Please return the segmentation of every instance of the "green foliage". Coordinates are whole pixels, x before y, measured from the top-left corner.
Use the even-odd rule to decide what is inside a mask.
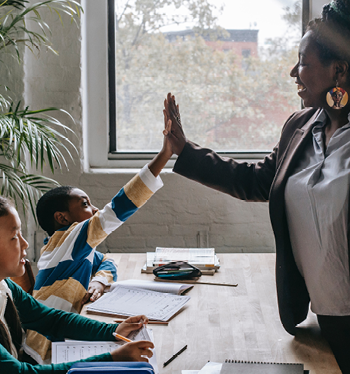
[[[73,121],[72,117],[65,111],[54,107],[36,110],[31,110],[27,107],[23,108],[21,101],[15,104],[10,98],[0,94],[0,166],[1,194],[12,197],[17,204],[21,203],[25,214],[28,204],[35,218],[35,203],[40,195],[59,183],[54,180],[38,174],[28,173],[29,167],[42,171],[47,164],[53,174],[57,166],[60,170],[63,166],[67,167],[66,157],[73,159],[69,148],[76,151],[75,147],[68,137],[68,133],[74,132],[58,120],[48,113],[56,110],[64,113]],[[52,13],[57,15],[62,22],[62,15],[66,14],[75,22],[81,11],[81,6],[76,1],[50,0],[39,2],[33,5],[28,5],[28,1],[20,1],[4,0],[0,5],[0,62],[5,63],[2,57],[6,53],[16,58],[20,64],[22,62],[20,44],[32,51],[37,51],[44,47],[56,53],[51,46],[50,38],[51,32],[49,26],[41,16],[41,10],[48,9]],[[6,66],[7,69],[11,70],[11,66]]]

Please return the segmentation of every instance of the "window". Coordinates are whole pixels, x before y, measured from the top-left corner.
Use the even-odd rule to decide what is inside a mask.
[[[297,47],[301,37],[302,17],[308,20],[308,0],[274,0],[247,0],[243,3],[237,0],[208,1],[194,0],[153,2],[146,0],[108,0],[108,10],[106,3],[83,0],[85,12],[85,32],[87,36],[83,49],[86,71],[86,85],[83,89],[87,105],[85,118],[88,149],[99,149],[89,160],[89,167],[108,167],[117,165],[115,160],[135,160],[127,163],[128,167],[137,166],[139,159],[149,158],[161,148],[163,121],[162,110],[164,97],[169,90],[176,95],[187,137],[200,144],[224,153],[239,154],[244,158],[269,152],[276,143],[284,122],[290,113],[299,109],[301,104],[296,92],[294,81],[289,76],[289,71],[297,59]],[[107,61],[107,47],[101,35],[106,20],[103,12],[109,13],[109,60]],[[224,9],[218,9],[217,3],[223,3]],[[154,4],[163,4],[162,8],[157,8]],[[102,149],[110,150],[104,155]],[[176,3],[183,4],[176,9]]]

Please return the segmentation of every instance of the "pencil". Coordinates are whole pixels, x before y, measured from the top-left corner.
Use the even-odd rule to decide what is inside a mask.
[[[117,333],[113,332],[113,336],[115,336],[117,338],[122,340],[126,342],[131,342],[133,341]]]
[[[168,322],[158,321],[148,321],[147,324],[155,324],[168,325]],[[114,322],[119,323],[121,323],[125,321],[125,319],[117,319],[115,320],[114,321]]]

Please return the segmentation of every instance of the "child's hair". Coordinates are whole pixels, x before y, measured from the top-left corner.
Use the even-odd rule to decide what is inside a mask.
[[[69,209],[70,192],[75,188],[71,186],[60,186],[49,191],[44,194],[39,200],[37,204],[36,211],[38,222],[42,229],[46,231],[49,236],[53,235],[55,228],[55,221],[54,216],[55,212],[60,211],[68,211]]]
[[[20,320],[15,306],[11,298],[8,295],[7,307],[6,307],[4,316],[8,326],[11,335],[12,341],[18,353],[20,352],[22,341],[22,330]],[[0,344],[11,354],[10,338],[4,325],[0,320]],[[14,207],[14,203],[11,199],[0,196],[0,217],[8,215],[11,207]]]
[[[5,216],[9,213],[9,209],[14,206],[13,201],[8,198],[1,196],[0,197],[0,217]]]

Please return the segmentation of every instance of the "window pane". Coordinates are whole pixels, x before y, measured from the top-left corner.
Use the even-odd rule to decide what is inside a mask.
[[[164,0],[160,2],[145,0],[116,0],[116,67],[117,151],[124,152],[158,151],[162,145],[163,113],[163,101],[168,91],[175,94],[180,107],[182,121],[187,137],[201,145],[220,151],[269,151],[276,143],[284,122],[293,111],[300,109],[300,102],[293,79],[289,75],[290,70],[297,60],[297,48],[301,33],[301,0],[244,0],[224,0],[220,6],[216,0]]]

